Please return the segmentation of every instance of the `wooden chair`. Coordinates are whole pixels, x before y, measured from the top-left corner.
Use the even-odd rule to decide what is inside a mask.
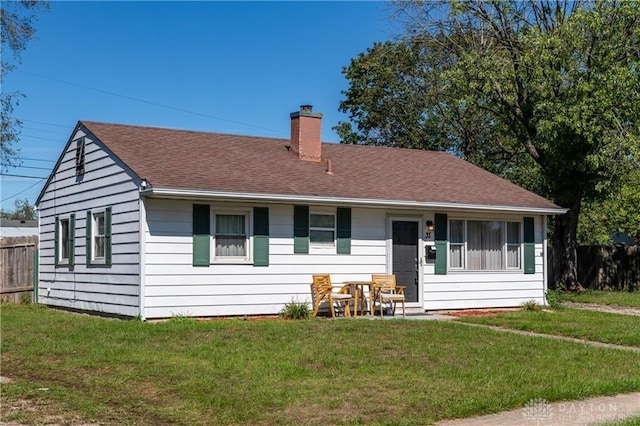
[[[405,305],[404,286],[396,286],[396,279],[395,275],[383,274],[372,274],[372,285],[374,293],[373,301],[374,305],[377,299],[380,305],[380,315],[383,316],[383,304],[390,301],[393,305],[393,315],[395,315],[396,306],[398,302],[402,302],[403,318],[405,318]]]
[[[313,290],[314,306],[313,318],[317,315],[321,302],[325,301],[329,303],[332,318],[335,318],[335,313],[334,302],[344,302],[344,310],[345,316],[351,316],[350,311],[349,304],[352,298],[348,291],[348,286],[343,287],[340,291],[337,291],[333,288],[329,274],[313,274]]]

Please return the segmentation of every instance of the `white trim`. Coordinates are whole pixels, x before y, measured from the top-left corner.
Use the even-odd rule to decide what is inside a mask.
[[[309,207],[309,253],[312,254],[337,254],[337,209],[324,207],[319,208],[315,207]],[[315,227],[311,225],[311,215],[321,215],[333,217],[333,228],[329,228]],[[316,230],[329,231],[333,232],[333,239],[331,243],[324,243],[313,242],[311,239],[311,230]]]
[[[253,264],[252,247],[253,225],[253,212],[251,208],[233,207],[224,207],[219,210],[212,204],[210,221],[211,225],[210,240],[211,247],[210,254],[210,264]],[[216,257],[216,215],[233,215],[245,217],[245,256],[241,257],[223,256]]]
[[[547,231],[547,217],[543,216],[542,232],[543,242],[543,288],[543,296],[544,304],[547,305],[546,294],[548,287],[548,257],[547,252],[548,248]]]
[[[92,265],[104,265],[106,261],[106,208],[107,207],[94,210],[90,210],[91,222],[91,233],[90,237],[91,251],[91,256],[90,261]],[[98,214],[102,214],[103,218],[103,226],[105,234],[103,234],[103,257],[96,257],[95,242],[95,238],[97,235],[97,227],[96,215],[100,215]]]
[[[71,229],[71,217],[72,213],[69,213],[61,215],[57,215],[57,236],[58,234],[57,248],[58,252],[53,255],[59,260],[55,266],[67,266],[70,264],[71,254],[70,238],[72,230]],[[62,222],[66,220],[68,224],[67,231],[67,244],[68,258],[62,258],[63,248],[63,241]],[[54,240],[54,249],[57,243]],[[54,233],[55,236],[55,230]]]
[[[474,210],[481,211],[501,211],[555,215],[556,214],[564,214],[569,210],[564,208],[549,208],[514,206],[469,204],[463,203],[426,202],[394,200],[336,197],[301,195],[245,193],[218,191],[160,188],[151,188],[141,191],[141,195],[165,198],[204,199],[238,200],[253,201],[267,201],[288,203],[364,205],[370,207],[396,207],[418,209]]]
[[[140,319],[144,321],[146,319],[145,312],[145,298],[146,276],[146,250],[147,252],[146,243],[146,204],[144,196],[140,196],[139,199],[139,274],[139,313]]]

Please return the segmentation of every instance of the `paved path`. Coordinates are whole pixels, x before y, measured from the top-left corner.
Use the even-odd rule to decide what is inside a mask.
[[[640,316],[640,309],[638,308],[617,306],[613,305],[608,305],[585,303],[567,302],[563,302],[562,305],[571,308],[580,309],[603,312],[619,314],[628,315]]]
[[[462,322],[456,322],[459,324],[463,324],[468,326],[486,328],[497,331],[529,336],[568,341],[585,344],[592,346],[609,348],[640,352],[640,347],[636,347],[614,344],[588,340],[565,336],[548,334],[544,333],[520,330],[503,327],[481,324]]]
[[[606,397],[599,397],[578,401],[548,403],[544,400],[532,400],[525,407],[502,413],[462,419],[443,421],[435,424],[439,426],[541,426],[545,425],[562,426],[591,425],[620,420],[630,416],[640,416],[640,392]]]

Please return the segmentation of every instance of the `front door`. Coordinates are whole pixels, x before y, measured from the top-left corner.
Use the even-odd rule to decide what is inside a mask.
[[[419,221],[399,220],[392,220],[392,273],[396,275],[396,280],[398,285],[405,286],[405,298],[408,303],[419,302]]]

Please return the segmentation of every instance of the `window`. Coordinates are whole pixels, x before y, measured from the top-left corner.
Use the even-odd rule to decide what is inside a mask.
[[[519,269],[521,266],[521,227],[519,222],[507,222],[507,268],[514,268]]]
[[[214,227],[215,231],[214,240],[214,259],[220,259],[233,260],[231,259],[246,260],[249,258],[248,253],[248,222],[248,213],[217,213],[214,217]]]
[[[84,174],[85,170],[85,138],[81,137],[80,139],[76,140],[75,167],[75,171],[77,176]]]
[[[93,260],[104,260],[105,256],[105,212],[94,213],[93,218]]]
[[[110,266],[112,263],[112,207],[107,207],[94,211],[88,210],[86,213],[86,227],[85,236],[86,264],[91,265]]]
[[[70,256],[70,222],[68,218],[60,219],[59,224],[60,245],[59,246],[59,259],[61,263],[68,263]]]
[[[311,213],[309,219],[309,240],[312,245],[321,246],[329,246],[333,247],[335,243],[335,237],[336,231],[335,222],[335,214],[329,213]]]
[[[486,220],[449,220],[449,268],[464,270],[490,270],[521,269],[521,223]]]
[[[75,232],[75,214],[71,214],[65,217],[55,217],[54,240],[55,264],[58,265],[67,265],[71,268],[74,264]]]
[[[464,268],[465,259],[464,258],[465,251],[464,246],[465,237],[464,236],[464,221],[460,220],[451,220],[450,225],[450,257],[451,259],[450,268],[460,269]]]

